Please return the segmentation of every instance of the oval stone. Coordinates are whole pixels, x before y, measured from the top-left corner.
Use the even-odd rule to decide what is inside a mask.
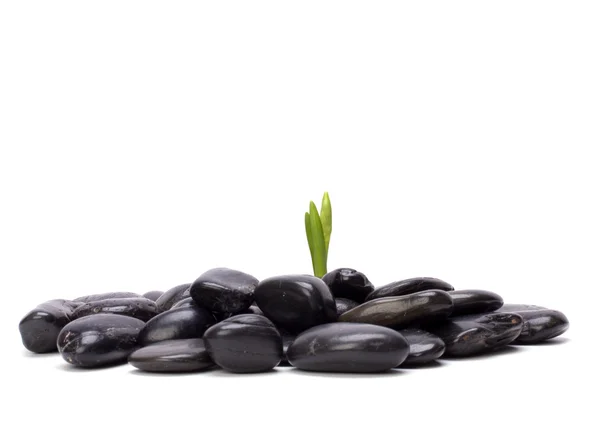
[[[439,358],[444,354],[445,348],[445,343],[441,338],[426,331],[418,329],[404,329],[399,331],[407,341],[410,347],[409,355],[402,365],[403,366],[409,366],[427,364]]]
[[[440,337],[444,342],[446,346],[445,356],[465,357],[496,349],[512,342],[519,336],[523,327],[523,320],[519,315],[511,313],[495,313],[454,317],[447,319],[444,323],[428,326],[428,331]]]
[[[128,355],[138,347],[137,339],[140,331],[144,326],[144,322],[133,317],[111,314],[97,314],[74,320],[62,329],[57,340],[58,348],[63,358],[69,363],[80,367],[91,368],[127,362]]]
[[[420,323],[424,323],[445,318],[451,314],[453,309],[452,299],[447,292],[436,290],[430,290],[402,296],[381,298],[368,301],[342,314],[338,320],[342,322],[349,322],[366,323],[396,328],[403,328]]]
[[[91,315],[104,313],[109,314],[118,314],[137,318],[145,322],[152,318],[158,314],[157,307],[155,302],[146,298],[140,297],[136,298],[123,298],[100,300],[82,304],[73,311],[72,319],[75,319]]]
[[[294,334],[298,333],[317,325],[330,322],[334,322],[337,318],[336,304],[330,290],[321,279],[308,275],[284,275],[269,278],[260,282],[255,291],[255,299],[258,306],[269,319],[279,326]]]
[[[477,314],[495,311],[503,305],[503,299],[498,294],[483,290],[455,290],[447,292],[452,297],[454,308],[452,316],[457,316],[471,314]]]
[[[366,301],[368,301],[380,298],[406,295],[427,290],[436,290],[449,291],[454,290],[453,286],[437,278],[423,277],[417,277],[391,283],[387,285],[377,288],[367,296]]]
[[[173,305],[182,300],[190,297],[190,293],[189,291],[191,284],[184,284],[173,287],[162,294],[156,301],[157,307],[160,313],[164,312],[172,308]]]
[[[353,269],[345,268],[340,268],[327,273],[322,279],[330,289],[335,298],[346,298],[360,303],[364,302],[367,296],[375,289],[373,285],[365,275]]]
[[[129,356],[129,363],[133,366],[141,370],[151,372],[190,372],[201,371],[215,366],[206,349],[202,338],[196,338],[194,339],[172,340],[159,342],[137,350]]]
[[[103,300],[109,299],[124,298],[132,298],[141,297],[143,296],[137,293],[127,292],[106,292],[108,293],[95,294],[79,297],[73,300],[75,302],[79,302],[86,303]]]
[[[536,344],[556,337],[564,333],[569,327],[569,322],[566,316],[562,312],[537,306],[513,304],[507,304],[498,310],[498,312],[513,313],[520,315],[523,319],[524,325],[522,330],[515,342],[521,344]]]
[[[201,307],[182,307],[161,313],[148,321],[140,333],[139,337],[139,341],[142,346],[146,346],[158,342],[169,340],[196,338],[201,338],[205,331],[216,322],[213,315],[205,309]]]
[[[244,314],[231,317],[209,328],[204,335],[204,342],[211,357],[217,365],[228,371],[238,373],[251,373],[268,371],[278,365],[282,357],[282,339],[274,324],[264,316],[252,314]]]
[[[352,300],[345,298],[336,298],[335,301],[336,305],[336,309],[338,316],[360,305],[356,302]]]
[[[239,271],[226,268],[216,268],[203,273],[192,285],[190,289],[190,295],[198,305],[202,306],[213,312],[226,313],[238,313],[248,309],[254,300],[254,293],[255,289],[258,284],[258,279],[248,274]]]
[[[163,295],[163,292],[161,291],[151,291],[144,293],[142,296],[156,302],[159,297]]]
[[[28,350],[35,353],[44,353],[57,351],[57,338],[62,328],[70,322],[73,310],[81,304],[62,299],[57,299],[48,301],[39,305],[24,316],[19,324],[19,330],[24,347]]]
[[[375,325],[337,322],[314,327],[300,334],[287,349],[287,356],[289,361],[295,368],[311,371],[338,372],[352,372],[361,373],[385,371],[396,367],[404,361],[409,353],[409,345],[405,338],[398,332],[385,327]]]

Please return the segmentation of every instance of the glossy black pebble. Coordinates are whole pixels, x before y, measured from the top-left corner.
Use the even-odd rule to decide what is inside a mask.
[[[337,318],[336,304],[330,290],[320,278],[307,275],[285,275],[268,278],[260,282],[255,291],[255,299],[258,306],[266,316],[278,326],[283,328],[294,334],[298,333],[317,325],[325,323],[334,322]]]
[[[423,291],[428,290],[436,290],[449,291],[454,290],[453,286],[439,279],[427,277],[417,277],[394,282],[384,286],[377,288],[367,296],[366,301],[375,300],[373,299],[396,296],[401,296]]]
[[[79,297],[73,300],[75,302],[89,303],[90,302],[104,300],[108,299],[125,298],[129,298],[142,297],[142,295],[136,293],[128,292],[106,292],[108,293],[95,294]]]
[[[503,305],[503,299],[498,294],[483,290],[456,290],[447,292],[453,300],[454,308],[451,316],[457,316],[471,314],[477,314],[495,311]]]
[[[354,372],[361,373],[385,371],[398,366],[405,360],[409,353],[409,345],[405,338],[398,332],[388,328],[375,325],[337,322],[314,327],[300,334],[287,350],[287,356],[290,363],[296,368],[311,371],[340,372]]]
[[[62,329],[57,340],[58,348],[63,358],[69,363],[80,367],[91,368],[127,362],[128,355],[138,347],[137,337],[140,331],[144,326],[144,322],[136,318],[112,314],[96,314],[98,315],[87,316],[73,321]]]
[[[453,309],[452,300],[448,293],[440,290],[430,290],[397,297],[380,298],[366,302],[342,314],[338,320],[342,322],[348,322],[367,323],[396,328],[403,328],[412,325],[442,319],[450,315]]]
[[[373,285],[365,275],[353,269],[345,268],[340,268],[327,273],[322,279],[331,290],[335,298],[346,298],[360,303],[364,302],[367,296],[375,289]]]
[[[25,315],[19,323],[19,329],[23,344],[27,350],[37,353],[44,353],[57,351],[56,341],[61,329],[70,322],[73,310],[81,304],[70,301],[61,299],[57,299],[42,303]]]
[[[146,298],[139,297],[137,298],[124,298],[110,299],[95,301],[83,304],[74,310],[71,318],[75,319],[91,315],[104,313],[109,314],[118,314],[137,318],[145,322],[149,320],[158,314],[157,306],[155,302]]]
[[[258,284],[258,279],[248,274],[239,271],[226,268],[216,268],[203,273],[192,285],[190,289],[190,295],[198,305],[202,306],[213,312],[226,313],[238,313],[249,308],[254,300],[254,293],[255,289]]]
[[[268,371],[278,365],[282,357],[282,339],[274,324],[264,316],[252,314],[244,314],[231,317],[209,328],[204,335],[204,342],[211,357],[217,365],[228,371],[238,373],[251,373]]]
[[[445,342],[446,348],[444,356],[462,357],[469,356],[496,349],[512,342],[519,336],[523,327],[523,319],[518,315],[510,313],[496,313],[462,316],[449,318],[443,323],[427,327],[428,331],[438,336]]]
[[[279,331],[282,337],[283,348],[283,352],[281,360],[279,365],[282,366],[291,366],[287,358],[287,351],[289,347],[293,342],[296,338],[296,336],[285,333],[280,330],[281,331]]]
[[[439,358],[444,354],[445,348],[444,340],[426,331],[418,329],[404,329],[399,331],[409,343],[410,349],[409,355],[402,365],[403,366],[409,366],[427,364]]]
[[[524,321],[523,329],[515,342],[522,344],[536,344],[556,337],[564,333],[569,327],[569,322],[566,316],[562,312],[541,307],[528,305],[512,304],[506,304],[497,311],[500,312],[514,313],[520,315]]]
[[[336,309],[338,316],[358,306],[360,304],[352,300],[345,298],[336,298],[335,301],[336,305]]]
[[[141,370],[151,372],[191,372],[205,370],[215,365],[206,350],[204,342],[202,338],[196,338],[194,339],[172,340],[159,342],[137,350],[130,355],[128,360],[131,365]]]
[[[139,341],[142,346],[146,346],[158,342],[168,340],[196,338],[201,338],[205,331],[216,322],[213,315],[203,308],[199,307],[181,307],[161,313],[148,321],[140,333],[139,337]]]
[[[151,291],[144,293],[142,296],[156,302],[159,297],[163,295],[163,292],[161,291]]]
[[[183,284],[174,287],[168,290],[161,295],[156,301],[159,312],[164,312],[172,308],[173,305],[182,300],[190,297],[190,293],[189,291],[191,284]]]

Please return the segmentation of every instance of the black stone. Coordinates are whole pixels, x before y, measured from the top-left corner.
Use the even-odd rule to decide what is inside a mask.
[[[426,331],[418,329],[404,329],[399,331],[405,338],[409,344],[410,348],[409,355],[401,366],[409,366],[427,364],[439,358],[444,354],[445,348],[444,342],[441,338]]]
[[[282,339],[274,324],[264,316],[252,314],[244,314],[231,317],[209,328],[204,335],[204,342],[211,357],[217,365],[228,371],[238,373],[251,373],[268,371],[278,365],[282,357]]]
[[[287,351],[289,347],[296,338],[296,336],[285,332],[281,330],[279,330],[280,334],[282,338],[283,348],[283,352],[281,360],[279,365],[282,366],[291,366],[287,358]]]
[[[19,329],[23,344],[27,350],[36,353],[44,353],[57,351],[57,338],[62,328],[70,322],[73,310],[81,304],[62,299],[57,299],[48,301],[39,305],[24,316],[19,324]]]
[[[146,346],[158,342],[169,340],[196,338],[201,338],[206,330],[216,322],[214,316],[204,308],[200,307],[182,307],[161,313],[148,321],[140,333],[139,337],[139,341],[142,346]]]
[[[149,299],[141,297],[135,298],[126,298],[108,299],[84,303],[73,311],[72,319],[75,319],[95,314],[118,314],[137,318],[145,322],[149,320],[158,314],[156,303]]]
[[[367,296],[375,289],[373,285],[365,275],[353,269],[345,268],[340,268],[327,273],[322,279],[330,289],[335,298],[346,298],[360,303],[364,302]]]
[[[345,298],[336,298],[335,301],[336,305],[336,309],[338,316],[358,306],[360,304],[352,300]]]
[[[564,333],[569,327],[569,322],[566,316],[562,312],[537,306],[517,304],[507,304],[497,310],[498,312],[513,313],[520,315],[523,319],[524,325],[522,330],[515,342],[521,344],[536,344],[556,337]]]
[[[457,316],[471,314],[477,314],[495,311],[503,305],[503,299],[498,294],[483,290],[456,290],[447,292],[453,300],[454,308],[452,316]]]
[[[300,334],[289,347],[287,351],[287,358],[292,365],[299,369],[311,371],[342,372],[355,372],[360,373],[385,371],[398,366],[405,360],[409,353],[409,345],[405,338],[398,332],[388,328],[375,325],[337,322],[314,327]]]
[[[216,268],[203,273],[192,285],[190,289],[190,296],[195,300],[197,304],[213,312],[228,313],[239,313],[248,309],[254,300],[254,293],[255,289],[258,284],[258,279],[248,274],[239,271],[226,268]]]
[[[79,297],[73,300],[75,302],[79,302],[86,303],[103,300],[109,299],[124,298],[131,298],[142,297],[142,295],[136,293],[128,292],[109,292],[107,293],[95,294]]]
[[[174,287],[168,290],[161,295],[156,301],[159,312],[164,312],[172,308],[173,305],[182,300],[190,297],[190,293],[189,291],[191,284],[183,284]]]
[[[367,323],[396,328],[404,328],[413,325],[444,319],[452,313],[453,307],[452,300],[448,293],[440,290],[429,290],[403,296],[382,298],[368,301],[342,314],[338,320],[342,322],[348,322]]]
[[[171,310],[174,309],[182,307],[197,307],[197,305],[194,300],[190,297],[183,299],[174,304],[171,308]]]
[[[151,291],[144,293],[142,296],[156,302],[157,301],[159,297],[163,295],[163,292],[161,291]]]
[[[193,339],[171,340],[159,342],[137,350],[129,356],[129,363],[133,366],[141,370],[151,372],[192,372],[205,370],[215,365],[206,350],[204,342],[202,338],[195,338]]]
[[[137,339],[140,331],[144,326],[144,322],[133,317],[111,314],[97,314],[74,320],[62,329],[57,340],[59,350],[63,358],[69,363],[80,367],[91,368],[127,362],[128,355],[138,347]]]
[[[499,348],[513,342],[519,335],[523,327],[523,319],[518,315],[511,313],[488,313],[484,314],[461,316],[447,319],[444,323],[428,326],[427,330],[441,338],[447,347],[444,356],[460,357],[473,355]]]
[[[453,286],[439,279],[427,277],[417,277],[391,283],[387,285],[377,288],[367,296],[366,301],[368,301],[380,298],[406,295],[427,290],[436,290],[449,291],[454,290]]]
[[[307,275],[284,275],[269,278],[260,282],[255,291],[255,299],[258,306],[269,319],[273,321],[276,325],[296,334],[317,325],[330,322],[334,322],[337,318],[336,305],[330,290],[320,278]]]
[[[248,314],[255,314],[265,316],[261,309],[256,305],[254,304],[248,308]]]

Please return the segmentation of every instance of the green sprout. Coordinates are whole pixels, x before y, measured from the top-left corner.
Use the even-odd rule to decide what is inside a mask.
[[[325,191],[322,201],[320,215],[314,202],[310,201],[309,212],[305,212],[305,226],[307,239],[312,261],[314,275],[318,277],[323,277],[327,272],[327,262],[328,252],[332,228],[332,211],[331,204],[328,193]]]

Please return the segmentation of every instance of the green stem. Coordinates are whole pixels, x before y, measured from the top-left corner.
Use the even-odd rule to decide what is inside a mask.
[[[311,200],[310,204],[309,213],[310,233],[311,239],[309,239],[309,248],[312,244],[311,254],[313,262],[313,267],[314,275],[318,277],[323,277],[327,272],[327,252],[321,219],[314,203]]]

